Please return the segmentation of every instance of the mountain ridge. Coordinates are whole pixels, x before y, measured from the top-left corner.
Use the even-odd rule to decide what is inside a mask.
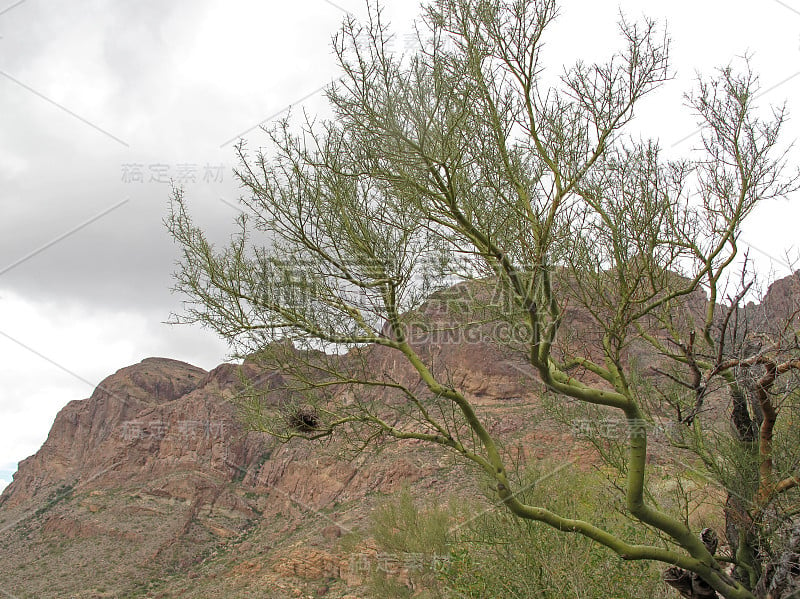
[[[242,364],[224,363],[208,371],[175,359],[153,357],[123,368],[103,380],[88,398],[70,402],[60,411],[41,450],[21,462],[11,484],[0,495],[0,583],[17,597],[203,597],[203,591],[229,597],[250,596],[247,589],[267,585],[277,590],[269,596],[316,596],[322,586],[329,597],[345,597],[365,581],[349,562],[338,540],[352,531],[368,529],[370,511],[382,498],[410,485],[419,496],[480,496],[480,483],[466,465],[440,449],[412,439],[383,445],[378,452],[350,454],[344,446],[294,441],[284,444],[267,434],[246,429],[232,399],[252,385],[269,391],[276,405],[287,400],[280,373],[245,360]],[[540,402],[540,389],[523,358],[479,340],[471,345],[453,343],[436,346],[437,354],[458,379],[493,433],[501,433],[518,461],[547,458],[591,466],[596,461],[586,442],[547,415]],[[800,294],[797,274],[772,284],[762,303],[773,313],[794,314]],[[373,353],[370,364],[400,378],[408,373],[383,350]],[[421,309],[430,319],[448,318],[432,301]],[[573,313],[570,325],[580,331],[582,316]],[[374,547],[362,544],[361,551],[374,552]],[[654,445],[653,460],[659,460],[658,447]]]

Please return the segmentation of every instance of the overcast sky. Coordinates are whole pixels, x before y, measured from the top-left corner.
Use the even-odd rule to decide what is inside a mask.
[[[337,76],[329,40],[347,11],[358,17],[365,13],[362,0],[269,2],[204,0],[140,1],[82,0],[66,3],[7,0],[0,10],[0,489],[9,481],[18,461],[35,452],[44,440],[57,412],[70,400],[88,397],[97,383],[115,370],[150,356],[173,357],[210,369],[224,359],[227,347],[207,331],[162,324],[181,303],[169,290],[177,252],[162,224],[166,212],[171,179],[183,185],[197,220],[217,238],[224,239],[236,214],[237,187],[231,172],[236,160],[231,146],[242,136],[256,147],[263,138],[257,126],[281,115],[290,105],[316,112],[323,107],[320,89]],[[800,1],[675,1],[668,3],[565,0],[560,19],[547,38],[547,64],[557,72],[565,61],[602,59],[619,47],[615,24],[619,8],[632,17],[650,16],[667,22],[672,42],[672,65],[678,77],[644,105],[638,123],[644,133],[661,138],[662,146],[675,153],[690,149],[695,122],[681,106],[681,93],[690,89],[696,71],[707,73],[748,51],[761,78],[764,102],[787,102],[792,115],[800,109]],[[776,277],[789,274],[783,252],[795,246],[797,209],[782,201],[760,209],[743,235],[765,268],[772,268]],[[396,47],[404,49],[416,9],[413,1],[392,0],[385,3],[398,33]],[[786,127],[787,139],[800,138],[797,118]]]

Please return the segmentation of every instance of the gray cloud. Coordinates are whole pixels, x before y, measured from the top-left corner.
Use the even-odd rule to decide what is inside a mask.
[[[239,193],[231,171],[236,159],[232,148],[219,145],[325,83],[332,65],[327,39],[342,15],[322,2],[323,11],[304,15],[290,8],[272,7],[267,14],[259,3],[241,2],[223,6],[213,2],[139,2],[132,4],[98,0],[57,7],[30,0],[0,16],[0,39],[3,98],[0,107],[6,117],[0,125],[0,177],[4,222],[0,239],[0,271],[126,198],[126,204],[0,275],[0,287],[37,299],[68,298],[98,306],[157,311],[157,307],[169,305],[169,290],[176,251],[163,226],[172,178],[185,187],[194,210],[211,230],[211,236],[223,239],[235,214],[219,202],[220,196],[234,203]],[[247,134],[258,144],[258,130]]]
[[[170,186],[161,180],[172,178],[183,184],[194,213],[216,239],[224,240],[235,214],[218,200],[236,201],[239,191],[230,169],[236,163],[233,149],[222,144],[245,130],[252,147],[264,140],[255,125],[301,100],[314,112],[323,103],[319,94],[305,98],[336,75],[328,40],[347,11],[363,15],[363,1],[353,0],[266,4],[242,0],[223,4],[212,0],[163,2],[144,0],[135,3],[89,0],[55,6],[38,0],[28,0],[0,15],[0,70],[12,78],[0,76],[0,196],[3,218],[0,222],[0,271],[126,199],[126,204],[0,275],[0,287],[37,300],[76,300],[89,306],[146,311],[164,318],[176,301],[168,294],[176,251],[163,226]],[[678,8],[681,18],[672,21],[694,35],[700,16]],[[725,15],[727,25],[750,22],[732,9]],[[558,54],[565,40],[554,34],[549,46]],[[676,38],[677,50],[694,48],[691,40]],[[776,90],[776,100],[790,94],[792,83]],[[786,77],[789,67],[777,77],[765,74],[766,85]],[[565,15],[578,10],[577,3],[565,2]],[[744,39],[734,45],[740,51],[754,42]],[[396,16],[398,3],[389,3],[389,17]],[[789,46],[799,55],[795,33]],[[783,38],[774,34],[768,43],[777,44]],[[717,48],[729,59],[733,51]],[[771,9],[785,12],[778,3]],[[590,9],[580,4],[581,15]]]

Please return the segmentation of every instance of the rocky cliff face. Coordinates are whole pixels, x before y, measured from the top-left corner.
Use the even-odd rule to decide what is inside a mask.
[[[230,379],[234,366],[224,365],[209,373],[188,364],[163,358],[148,358],[140,363],[120,370],[103,381],[88,399],[71,402],[58,414],[47,440],[38,453],[20,463],[18,472],[0,500],[10,506],[35,501],[55,485],[105,485],[121,481],[146,480],[168,473],[189,470],[212,474],[224,480],[232,480],[236,475],[235,464],[249,464],[253,446],[242,433],[232,407],[223,399],[224,390],[232,388]]]
[[[231,400],[246,385],[279,386],[276,373],[258,370],[252,365],[222,365],[209,372],[175,360],[150,358],[112,374],[85,400],[71,402],[60,412],[42,449],[21,463],[13,481],[0,498],[0,584],[18,597],[64,597],[141,596],[165,574],[199,567],[229,547],[237,547],[243,562],[257,560],[272,585],[286,577],[286,538],[318,537],[330,545],[350,523],[365,520],[365,497],[376,492],[392,492],[423,479],[433,485],[442,467],[426,448],[390,449],[380,458],[341,460],[336,450],[306,443],[280,444],[266,434],[244,431]],[[302,555],[293,557],[304,576],[322,567]],[[340,565],[331,552],[319,549],[317,557],[339,573]],[[244,564],[229,574],[235,581],[254,573]],[[345,506],[339,514],[323,515],[335,506]],[[265,553],[275,554],[265,562]]]
[[[209,372],[182,362],[163,358],[149,358],[107,377],[88,399],[70,402],[59,414],[41,450],[21,463],[11,485],[0,496],[0,586],[17,597],[104,597],[207,596],[251,597],[253,588],[271,588],[270,597],[299,596],[324,580],[327,596],[343,596],[361,580],[342,555],[338,537],[363,528],[377,498],[409,484],[421,495],[481,494],[462,463],[446,453],[413,440],[388,445],[379,452],[351,454],[338,442],[281,444],[269,435],[245,430],[231,400],[250,385],[270,391],[271,402],[283,402],[281,375],[262,366],[224,364]],[[426,333],[415,340],[421,352],[432,352],[473,401],[492,431],[500,433],[517,460],[547,456],[562,459],[586,458],[590,453],[570,430],[551,421],[539,405],[539,388],[523,356],[515,353],[513,343],[502,349],[482,341],[478,331],[469,343]],[[372,349],[366,363],[400,380],[410,375],[403,362],[385,350]],[[799,296],[795,278],[774,284],[766,301],[786,313]],[[453,313],[436,297],[422,308],[425,317],[445,331]],[[589,338],[591,323],[583,314],[571,313],[568,325],[577,340]]]
[[[286,586],[286,594],[321,577],[335,579],[340,596],[361,580],[336,549],[339,536],[365,527],[373,503],[409,484],[418,493],[444,495],[468,488],[471,496],[481,494],[457,459],[415,440],[387,445],[379,452],[352,454],[339,442],[281,444],[267,434],[244,430],[233,399],[246,388],[262,388],[276,405],[286,400],[281,375],[264,366],[223,364],[209,372],[182,362],[163,358],[149,358],[106,377],[88,399],[70,402],[58,415],[43,448],[22,463],[0,499],[0,585],[18,597],[143,597],[162,584],[166,572],[190,580],[197,597],[224,596],[251,596],[252,585]],[[530,387],[530,370],[520,358],[475,339],[465,346],[459,339],[444,343],[435,336],[418,339],[420,351],[434,352],[481,408],[492,427],[520,439],[536,434],[550,442],[557,438],[565,455],[574,444],[570,435],[535,417],[522,424],[514,412],[535,401],[536,391]],[[410,376],[406,364],[389,353],[373,347],[364,363],[399,379]],[[218,560],[233,551],[236,557],[230,569]],[[442,320],[445,314],[429,303],[430,318]]]

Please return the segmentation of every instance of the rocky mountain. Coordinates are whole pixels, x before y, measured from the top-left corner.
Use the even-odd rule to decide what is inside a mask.
[[[319,595],[335,597],[358,591],[364,574],[354,571],[340,545],[342,535],[367,529],[371,507],[407,485],[418,493],[481,493],[474,476],[464,476],[465,466],[447,453],[414,441],[385,444],[380,451],[351,454],[338,441],[281,443],[269,435],[245,430],[232,398],[254,386],[269,393],[276,405],[284,400],[282,374],[253,364],[223,364],[209,372],[177,360],[149,358],[106,377],[88,399],[70,402],[57,416],[47,439],[38,453],[21,462],[17,473],[0,498],[0,587],[16,597],[252,597],[252,588],[269,588],[268,597]],[[462,343],[441,343],[438,352],[493,426],[526,447],[558,447],[567,456],[575,442],[568,430],[559,430],[544,418],[525,421],[515,416],[523,409],[529,418],[538,391],[525,382],[531,371],[521,360],[479,340],[465,348]],[[374,347],[368,364],[400,377],[407,376],[403,362]],[[375,554],[368,542],[355,553]],[[425,307],[435,317],[435,305]]]
[[[70,402],[57,416],[47,439],[38,453],[21,462],[12,482],[0,496],[0,589],[15,598],[184,597],[360,597],[366,573],[354,564],[353,556],[375,557],[377,550],[368,535],[370,511],[384,498],[409,485],[417,495],[480,497],[480,478],[466,472],[468,466],[442,450],[413,440],[383,444],[378,451],[352,453],[337,441],[280,443],[268,434],[245,429],[233,399],[254,386],[267,392],[276,405],[285,400],[281,373],[252,363],[220,365],[211,372],[167,358],[149,358],[106,377],[88,399]],[[558,423],[541,406],[540,389],[523,357],[475,338],[474,343],[444,343],[440,338],[425,341],[475,404],[482,417],[520,462],[543,457],[589,464],[592,453],[571,428]],[[405,366],[376,348],[369,363],[399,378],[409,375]],[[784,290],[791,281],[774,284],[774,301],[788,307],[798,295]],[[422,308],[427,318],[444,322],[448,317],[433,300]],[[572,315],[570,326],[580,333],[581,315]]]

